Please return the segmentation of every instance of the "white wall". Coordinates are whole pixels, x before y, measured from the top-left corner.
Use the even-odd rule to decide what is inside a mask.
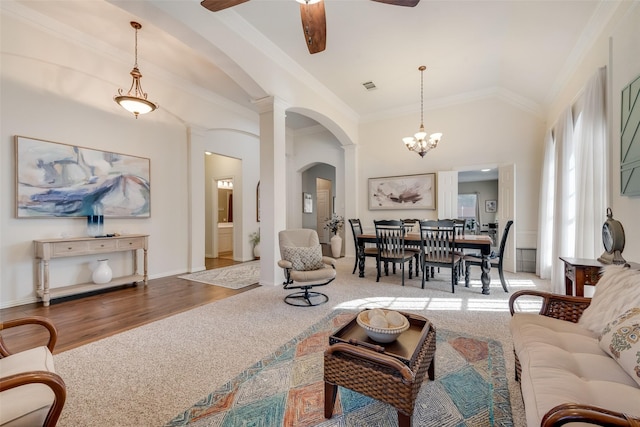
[[[14,158],[13,135],[20,135],[89,148],[151,158],[151,217],[147,219],[106,219],[105,232],[139,233],[150,234],[149,263],[150,277],[157,277],[184,272],[187,259],[185,249],[188,238],[186,224],[188,205],[185,190],[187,181],[185,132],[183,125],[158,122],[152,117],[136,120],[130,115],[114,115],[41,91],[36,91],[11,81],[2,74],[2,126],[0,133],[1,194],[0,225],[2,239],[0,263],[3,267],[0,278],[1,304],[5,306],[35,301],[35,273],[32,240],[37,239],[86,235],[86,218],[15,219]],[[72,259],[53,261],[51,267],[51,286],[89,281],[92,263],[99,257],[85,257],[78,260]],[[116,275],[128,265],[115,262],[112,266]],[[109,258],[125,260],[122,256],[113,255]]]
[[[359,216],[366,231],[373,232],[373,219],[381,219],[414,217],[436,219],[437,210],[368,210],[368,178],[427,173],[449,170],[469,170],[468,166],[492,164],[502,165],[515,164],[517,173],[516,219],[515,224],[516,240],[537,232],[537,209],[544,123],[541,118],[500,99],[490,98],[448,107],[437,110],[425,111],[425,128],[427,132],[442,131],[443,137],[438,147],[430,152],[423,158],[405,148],[401,138],[416,132],[419,125],[419,114],[363,124],[360,129],[361,138],[358,149],[358,160],[359,168],[357,177],[360,190],[358,196]]]

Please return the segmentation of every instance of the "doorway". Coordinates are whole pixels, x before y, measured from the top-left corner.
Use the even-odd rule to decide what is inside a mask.
[[[331,217],[332,211],[332,181],[321,178],[316,178],[317,216],[317,230],[319,237],[320,243],[327,244],[330,242],[330,231],[324,228],[327,219]]]
[[[215,242],[217,245],[217,258],[233,260],[233,239],[234,231],[233,208],[233,178],[229,178],[218,179],[216,183],[217,193],[217,224],[218,238]]]

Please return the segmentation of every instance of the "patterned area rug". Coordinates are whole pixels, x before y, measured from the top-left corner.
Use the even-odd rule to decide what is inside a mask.
[[[186,275],[178,276],[180,278],[233,289],[239,289],[259,282],[260,274],[260,261],[251,261],[240,264],[222,268],[202,271]]]
[[[257,427],[354,426],[397,426],[397,413],[393,407],[344,388],[339,387],[333,418],[326,420],[324,416],[323,354],[328,344],[328,337],[353,317],[353,313],[335,312],[242,373],[169,422],[165,426],[222,427],[253,426]],[[426,379],[417,397],[413,417],[413,426],[513,426],[502,346],[496,341],[438,329],[436,324],[437,343],[435,371],[436,381]]]

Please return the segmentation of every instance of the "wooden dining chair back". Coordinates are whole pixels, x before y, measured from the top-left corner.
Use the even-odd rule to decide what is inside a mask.
[[[402,286],[404,286],[405,270],[405,263],[409,262],[409,279],[412,279],[412,262],[414,254],[410,252],[405,252],[405,227],[402,221],[398,220],[374,220],[376,234],[377,260],[377,276],[376,281],[378,282],[381,276],[381,272],[382,264],[384,264],[385,273],[388,277],[388,264],[391,263],[395,267],[396,264],[400,264],[402,275]]]
[[[373,247],[368,247],[365,245],[358,245],[358,236],[364,233],[363,231],[360,219],[348,219],[352,230],[355,248],[355,254],[356,254],[354,266],[352,274],[355,274],[359,262],[362,262],[364,270],[364,264],[367,257],[377,258],[377,248]]]
[[[409,252],[414,255],[415,265],[415,272],[416,278],[419,274],[420,262],[420,256],[421,252],[419,243],[416,240],[415,243],[405,241],[405,252]],[[403,219],[402,221],[405,227],[406,234],[412,233],[419,234],[419,227],[420,219]]]
[[[509,292],[508,286],[504,276],[503,263],[504,253],[509,233],[514,221],[510,219],[507,223],[503,232],[499,249],[499,253],[497,257],[489,259],[491,268],[498,268],[498,271],[502,287],[505,292]],[[480,256],[468,255],[464,257],[465,269],[465,286],[469,287],[470,277],[470,267],[475,266],[482,267],[482,259]]]
[[[425,281],[429,281],[429,273],[435,268],[447,268],[451,269],[451,280],[452,292],[455,292],[455,286],[458,280],[459,268],[462,258],[456,251],[456,232],[453,220],[431,220],[429,221],[420,221],[420,235],[422,271],[422,289],[425,285]]]

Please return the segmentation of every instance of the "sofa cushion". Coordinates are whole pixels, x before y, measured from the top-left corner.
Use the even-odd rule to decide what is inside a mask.
[[[2,402],[13,402],[9,404],[3,404],[0,413],[0,425],[25,426],[42,425],[47,413],[55,398],[53,391],[48,386],[41,384],[28,384],[2,392]],[[0,371],[3,377],[31,371],[43,371],[54,372],[53,358],[48,348],[42,346],[11,355],[0,360]]]
[[[599,339],[600,347],[614,358],[613,359],[640,385],[640,306],[629,310],[619,317],[607,325]]]
[[[282,253],[285,260],[290,261],[294,270],[303,271],[307,271],[316,270],[324,267],[324,264],[322,260],[322,249],[320,244],[308,247],[302,247],[286,246],[282,248]]]
[[[640,271],[628,268],[618,265],[610,265],[603,268],[602,276],[598,282],[591,302],[588,308],[585,309],[578,323],[582,326],[587,328],[599,335],[606,326],[610,322],[617,318],[628,310],[634,307],[640,307]]]
[[[544,414],[557,405],[571,402],[593,405],[640,416],[640,408],[637,404],[640,399],[640,389],[633,379],[604,351],[600,348],[596,334],[574,323],[535,314],[517,313],[512,318],[510,324],[514,345],[521,367],[521,388],[526,411],[527,425],[539,425]]]

